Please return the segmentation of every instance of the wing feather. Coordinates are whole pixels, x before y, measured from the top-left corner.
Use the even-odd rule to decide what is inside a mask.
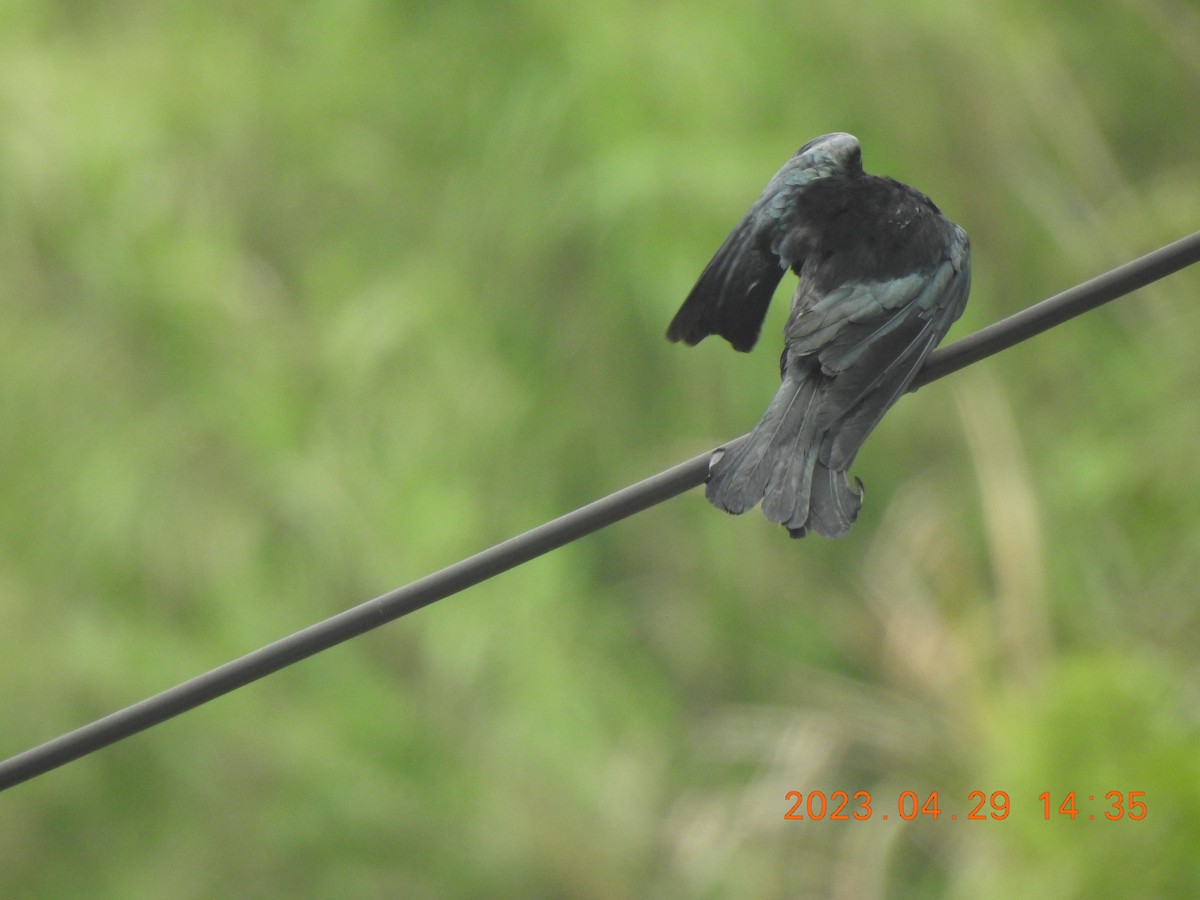
[[[816,233],[803,221],[805,187],[819,180],[841,172],[858,151],[858,141],[847,135],[837,134],[818,139],[806,145],[774,175],[754,205],[724,241],[703,272],[667,329],[667,338],[694,345],[711,334],[721,335],[738,351],[749,351],[756,342],[769,305],[784,272],[800,263]]]
[[[964,307],[969,285],[969,273],[958,254],[953,254],[933,272],[887,281],[844,285],[820,297],[811,297],[802,279],[794,306],[797,311],[787,327],[787,352],[790,356],[815,358],[826,379],[815,428],[825,432],[820,462],[836,470],[846,470],[868,435],[909,386],[930,351],[941,341]]]

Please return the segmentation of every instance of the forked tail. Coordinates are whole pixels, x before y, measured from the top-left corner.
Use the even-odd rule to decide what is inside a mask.
[[[748,438],[737,449],[718,458],[712,466],[705,496],[718,508],[739,515],[762,501],[763,514],[770,520],[786,527],[794,538],[802,537],[810,531],[832,538],[846,534],[856,518],[862,502],[861,482],[857,489],[850,486],[844,470],[831,469],[820,460],[829,425],[821,421],[821,379],[788,373],[763,417]]]

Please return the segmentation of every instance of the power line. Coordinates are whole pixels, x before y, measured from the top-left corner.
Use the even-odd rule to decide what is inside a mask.
[[[1017,344],[1075,317],[1167,276],[1200,260],[1200,233],[1199,231],[1109,271],[1008,317],[931,354],[910,387],[911,391],[980,360]]]
[[[711,450],[423,578],[361,604],[124,709],[0,762],[0,792],[153,726],[304,659],[417,610],[700,485],[706,480]],[[1200,236],[1197,232],[1035,305],[931,354],[910,390],[914,390],[1200,260]],[[744,439],[745,435],[723,446],[729,448]]]

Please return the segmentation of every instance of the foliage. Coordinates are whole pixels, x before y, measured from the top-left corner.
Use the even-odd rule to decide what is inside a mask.
[[[867,167],[922,188],[973,236],[975,291],[957,336],[1196,229],[1200,19],[1180,0],[1111,3],[731,4],[382,3],[113,4],[14,0],[0,14],[0,470],[0,753],[18,752],[717,444],[751,427],[772,393],[784,291],[750,357],[712,341],[690,351],[662,340],[666,323],[712,251],[778,165],[805,139],[837,129],[860,136]],[[856,463],[868,491],[861,520],[842,542],[792,541],[757,515],[721,517],[693,493],[0,797],[0,884],[10,896],[1111,896],[1200,894],[1196,666],[1200,483],[1195,462],[1200,274],[1189,271],[920,392],[893,410]],[[786,791],[865,790],[881,810],[903,791],[938,795],[957,821],[784,822]],[[1037,795],[1146,790],[1145,821],[1044,821]],[[1010,793],[1007,821],[963,822],[969,791]]]

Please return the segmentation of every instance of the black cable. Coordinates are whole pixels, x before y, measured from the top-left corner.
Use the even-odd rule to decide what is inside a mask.
[[[711,450],[428,576],[359,605],[117,712],[0,762],[1,791],[116,742],[295,663],[412,612],[704,483]],[[913,390],[1200,260],[1200,236],[1198,232],[1016,314],[933,353],[913,385]]]
[[[1066,321],[1169,275],[1200,260],[1200,231],[1120,266],[1004,319],[932,353],[910,387],[911,391],[1043,332]]]

